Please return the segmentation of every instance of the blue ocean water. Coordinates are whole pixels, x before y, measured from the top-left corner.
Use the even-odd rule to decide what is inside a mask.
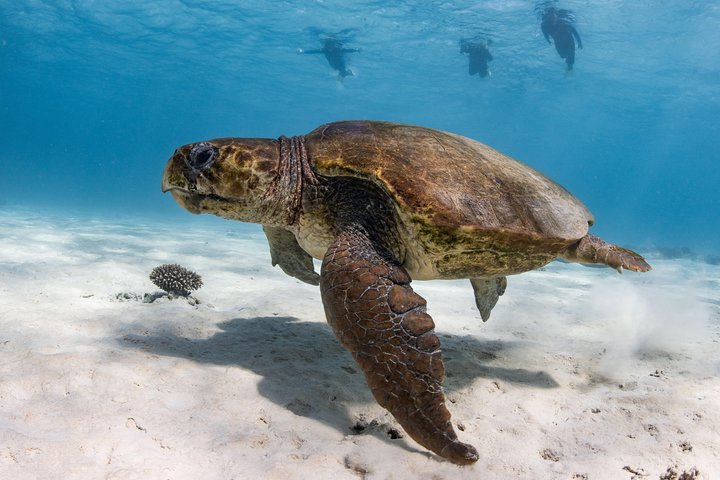
[[[649,0],[559,1],[555,6],[572,10],[585,48],[578,51],[573,74],[566,74],[563,61],[542,36],[536,2],[521,0],[466,1],[292,0],[279,1],[167,0],[140,2],[105,0],[0,0],[0,209],[29,208],[48,213],[81,212],[98,216],[137,214],[153,218],[196,220],[160,193],[160,178],[166,160],[180,144],[221,136],[273,137],[306,133],[321,123],[345,119],[378,119],[417,124],[455,132],[482,141],[542,171],[568,188],[594,212],[597,222],[593,231],[614,242],[639,246],[685,246],[702,251],[718,251],[720,219],[720,2]],[[347,47],[361,50],[347,56],[353,75],[341,80],[321,55],[299,55],[298,49],[320,49],[322,38],[341,31]],[[459,39],[478,36],[491,39],[491,77],[468,76],[468,57],[460,52]]]

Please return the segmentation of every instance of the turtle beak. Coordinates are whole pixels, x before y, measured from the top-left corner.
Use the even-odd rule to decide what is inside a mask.
[[[163,193],[170,192],[175,200],[179,205],[193,214],[197,214],[201,213],[200,204],[203,198],[194,193],[196,186],[194,180],[188,178],[187,165],[186,158],[190,150],[188,146],[184,146],[177,149],[167,163],[164,170],[161,183],[161,189]]]
[[[189,182],[185,174],[186,162],[184,160],[187,148],[185,147],[181,147],[175,151],[173,155],[168,161],[165,167],[162,178],[161,187],[162,192],[165,193],[175,190],[179,190],[187,192],[190,188]]]
[[[168,164],[165,168],[162,179],[161,185],[161,189],[163,193],[168,193],[166,192],[173,190],[171,189],[176,188],[170,184],[168,178],[168,172],[170,165]]]

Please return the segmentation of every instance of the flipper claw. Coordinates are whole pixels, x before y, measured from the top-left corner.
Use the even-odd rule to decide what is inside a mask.
[[[476,449],[471,445],[457,441],[455,441],[446,445],[441,451],[440,456],[446,458],[456,464],[465,465],[474,463],[479,459],[479,455]]]

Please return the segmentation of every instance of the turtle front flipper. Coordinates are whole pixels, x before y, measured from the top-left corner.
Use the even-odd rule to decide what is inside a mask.
[[[504,294],[507,286],[507,281],[506,277],[497,277],[493,278],[472,278],[470,281],[474,291],[476,305],[484,322],[489,319],[491,311],[496,304],[500,296]]]
[[[604,264],[617,270],[621,273],[625,269],[636,272],[645,272],[651,270],[651,267],[641,255],[631,250],[627,249],[611,244],[592,234],[587,234],[577,242],[569,246],[563,253],[561,257],[569,261],[585,264]]]
[[[302,250],[293,233],[283,228],[266,226],[263,226],[263,230],[267,238],[269,244],[271,256],[271,261],[273,266],[279,265],[283,272],[306,283],[313,285],[319,285],[319,276],[314,270],[313,260],[311,255]]]
[[[327,319],[341,343],[350,351],[365,374],[367,382],[377,402],[391,413],[410,436],[421,445],[456,464],[468,464],[477,461],[478,454],[474,447],[459,441],[450,421],[450,414],[446,408],[442,385],[444,372],[439,339],[435,334],[433,320],[425,311],[426,301],[410,288],[410,278],[404,268],[388,258],[389,254],[381,253],[360,226],[345,229],[328,250],[322,265],[320,286]]]

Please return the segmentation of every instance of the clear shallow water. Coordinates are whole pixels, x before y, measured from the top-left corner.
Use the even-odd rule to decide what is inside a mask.
[[[578,52],[574,74],[567,77],[562,61],[542,37],[533,2],[337,1],[234,2],[185,0],[151,2],[0,0],[0,209],[28,207],[58,213],[79,211],[100,216],[134,214],[196,221],[159,192],[160,177],[165,161],[177,145],[216,136],[279,136],[305,133],[321,123],[340,119],[372,118],[426,125],[473,137],[529,164],[559,181],[588,205],[598,219],[593,231],[619,243],[650,246],[683,246],[717,252],[720,211],[720,6],[718,2],[622,1],[560,2],[557,6],[574,10],[585,48]],[[321,55],[298,55],[297,48],[319,48],[316,31],[334,32],[354,28],[348,46],[363,50],[348,59],[355,75],[340,83]],[[467,57],[459,53],[459,39],[482,31],[492,39],[492,78],[481,79],[467,75]]]

